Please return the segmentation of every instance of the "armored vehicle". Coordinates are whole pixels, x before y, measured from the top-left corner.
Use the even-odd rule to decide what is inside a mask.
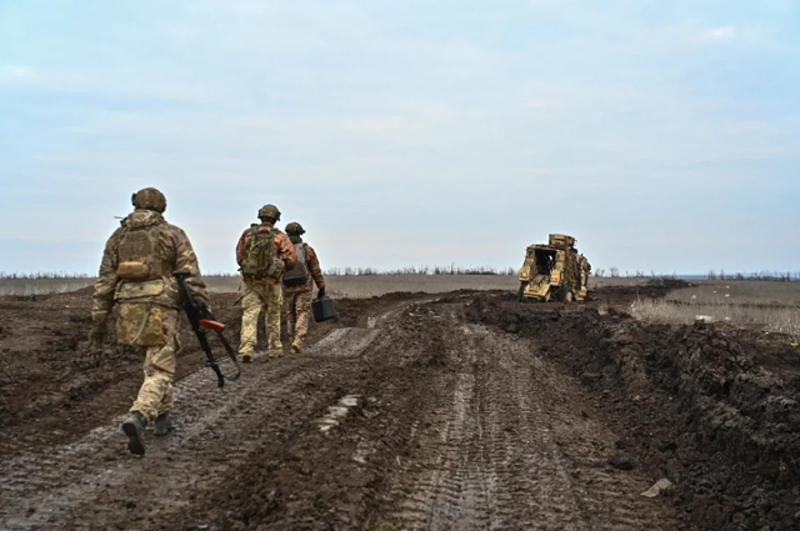
[[[527,247],[525,261],[519,273],[520,286],[518,294],[518,300],[551,301],[569,302],[585,300],[588,292],[588,281],[591,268],[587,260],[575,247],[576,240],[571,236],[560,234],[550,234],[548,244],[535,244]]]

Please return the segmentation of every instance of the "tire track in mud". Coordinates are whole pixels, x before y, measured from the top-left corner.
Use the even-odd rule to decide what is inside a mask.
[[[355,327],[334,330],[308,350],[310,355],[254,364],[240,380],[219,391],[208,371],[198,372],[176,384],[177,431],[161,440],[148,435],[148,453],[143,459],[129,456],[117,419],[64,446],[23,454],[0,464],[0,528],[21,529],[43,528],[96,529],[244,528],[389,529],[672,529],[676,524],[671,505],[663,501],[650,501],[639,496],[654,480],[607,466],[618,437],[594,414],[598,411],[579,383],[539,356],[537,344],[465,320],[466,299],[403,300]],[[366,407],[375,417],[351,416],[323,436],[316,422],[343,394],[355,391],[376,397]]]
[[[579,384],[538,358],[535,345],[489,330],[481,325],[466,325],[456,306],[443,308],[448,362],[454,366],[454,374],[441,376],[439,386],[451,390],[450,396],[428,410],[414,425],[417,450],[396,475],[385,510],[381,510],[377,528],[386,529],[653,529],[667,529],[676,522],[672,509],[638,496],[652,482],[629,472],[611,469],[607,463],[614,450],[615,435],[588,417],[593,408],[585,404]]]
[[[331,374],[346,372],[349,360],[358,357],[377,337],[380,329],[338,328],[309,349],[306,356],[288,356],[275,361],[257,360],[237,382],[228,382],[223,390],[216,387],[209,370],[197,372],[175,384],[176,410],[175,429],[168,437],[156,438],[148,431],[146,456],[140,459],[127,453],[126,439],[118,428],[126,415],[115,418],[110,425],[98,427],[76,441],[39,452],[22,453],[0,464],[0,528],[21,529],[64,527],[81,528],[138,528],[159,527],[159,512],[169,513],[192,504],[197,492],[213,487],[240,468],[252,449],[264,439],[279,438],[315,415],[321,405],[330,402],[330,392],[319,386]],[[272,418],[269,414],[286,410],[286,416]],[[372,326],[380,325],[384,317],[378,317]]]

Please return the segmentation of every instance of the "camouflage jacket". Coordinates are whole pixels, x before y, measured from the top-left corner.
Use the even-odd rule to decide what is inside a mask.
[[[99,278],[94,286],[94,291],[92,315],[94,319],[101,319],[108,315],[115,302],[149,302],[175,308],[181,307],[177,283],[172,273],[177,270],[189,270],[193,275],[186,280],[187,287],[196,298],[207,302],[208,298],[205,285],[200,275],[198,261],[188,238],[182,229],[166,222],[161,214],[151,210],[137,209],[121,222],[121,227],[116,230],[107,241],[99,271]],[[135,230],[145,230],[152,240],[155,249],[153,257],[142,258],[155,265],[153,274],[143,281],[127,281],[121,278],[118,271],[120,263],[120,246],[127,234]]]
[[[278,229],[274,239],[276,253],[284,262],[285,266],[285,270],[291,269],[297,262],[297,255],[294,246],[287,235]],[[236,258],[237,264],[241,265],[246,248],[251,238],[251,229],[247,228],[242,234],[236,246]],[[281,281],[280,279],[268,278],[260,283],[275,284]],[[272,229],[272,225],[262,223],[259,227]],[[248,282],[259,283],[259,281],[246,278],[243,279]]]
[[[318,257],[313,247],[305,242],[298,244],[305,247],[306,266],[309,274],[308,280],[305,284],[290,287],[284,286],[282,290],[286,293],[294,293],[310,291],[313,289],[313,285],[315,282],[318,288],[325,288],[325,282]]]

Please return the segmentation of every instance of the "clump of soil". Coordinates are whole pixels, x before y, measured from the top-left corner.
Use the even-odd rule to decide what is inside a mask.
[[[800,528],[800,365],[800,358],[790,362],[785,354],[788,338],[781,345],[757,343],[746,337],[739,339],[736,331],[701,323],[691,326],[643,325],[612,307],[604,316],[593,309],[536,307],[483,296],[475,298],[469,306],[469,318],[538,340],[546,354],[566,367],[605,404],[611,421],[626,438],[626,457],[632,457],[652,470],[655,479],[666,477],[678,485],[673,497],[686,514],[686,522],[713,529]]]

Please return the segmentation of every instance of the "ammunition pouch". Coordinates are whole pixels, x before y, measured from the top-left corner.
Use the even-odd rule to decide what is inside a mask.
[[[267,276],[277,279],[284,273],[285,269],[285,262],[280,257],[276,257],[270,266],[267,270]]]
[[[124,281],[144,281],[152,278],[151,274],[151,270],[148,264],[140,261],[126,261],[120,263],[117,269],[117,275]]]
[[[120,306],[119,317],[117,321],[117,334],[118,342],[122,344],[141,346],[147,347],[152,346],[162,346],[168,342],[168,336],[164,324],[164,307],[150,303],[136,303],[122,302]]]
[[[163,279],[154,279],[156,280],[143,281],[123,282],[117,289],[115,295],[115,300],[119,302],[144,299],[148,300],[152,300],[164,294],[165,290],[165,283]]]

